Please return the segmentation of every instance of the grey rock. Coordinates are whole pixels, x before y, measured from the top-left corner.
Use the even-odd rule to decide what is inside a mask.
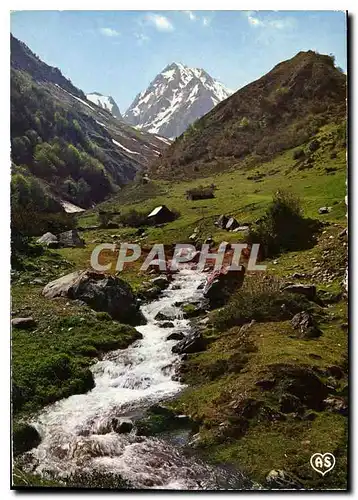
[[[318,213],[321,214],[326,214],[330,212],[331,211],[331,207],[327,207],[328,206],[324,207],[320,207],[318,210]]]
[[[44,281],[40,278],[34,278],[32,282],[32,284],[40,284],[40,285],[44,284]]]
[[[174,328],[174,326],[175,326],[173,322],[169,321],[165,321],[159,325],[161,326],[159,327],[164,328]]]
[[[155,278],[150,280],[151,284],[154,286],[158,287],[162,290],[163,290],[169,286],[170,282],[168,278],[164,276],[159,276]]]
[[[183,333],[181,332],[173,332],[168,336],[166,340],[176,340],[180,341],[181,340],[185,337]]]
[[[222,229],[225,229],[228,222],[230,218],[225,215],[223,213],[215,223],[216,226]]]
[[[209,300],[210,306],[219,306],[223,304],[228,296],[243,285],[245,269],[242,265],[242,269],[238,271],[227,271],[226,269],[222,269],[219,271],[213,271],[208,277],[204,286],[203,293],[204,297]]]
[[[128,433],[133,429],[133,423],[130,419],[126,419],[122,418],[120,419],[114,418],[116,419],[112,419],[112,427],[115,432],[119,434]]]
[[[85,243],[83,239],[79,236],[79,234],[77,230],[73,229],[59,234],[58,237],[59,242],[62,247],[84,247]]]
[[[200,331],[192,330],[189,335],[179,342],[172,348],[172,352],[178,354],[185,354],[194,353],[202,351],[206,349],[206,342],[202,335]]]
[[[228,221],[225,227],[225,229],[229,231],[233,231],[235,229],[240,226],[236,219],[233,217],[231,217]]]
[[[299,330],[300,335],[299,336],[307,339],[312,338],[316,338],[322,335],[322,331],[318,328],[314,319],[308,312],[304,311],[296,314],[291,320],[291,324],[294,329]]]
[[[43,296],[50,299],[57,297],[67,297],[71,299],[83,301],[93,309],[97,311],[104,311],[109,313],[114,319],[134,324],[144,324],[146,319],[139,313],[135,297],[129,284],[123,280],[117,277],[89,270],[80,270],[66,275],[47,284],[42,291]]]
[[[199,234],[195,232],[193,233],[189,236],[189,240],[191,241],[195,241],[197,240],[199,235],[197,235]]]
[[[279,470],[271,470],[266,477],[266,482],[269,487],[273,489],[303,489],[304,487],[302,483],[299,480],[289,473],[283,470],[277,469]]]
[[[284,293],[285,292],[290,293],[296,294],[295,293],[304,295],[309,299],[311,300],[315,298],[316,294],[316,289],[315,285],[296,284],[292,284],[283,288]]]
[[[345,398],[337,397],[329,397],[324,400],[325,408],[332,412],[341,414],[345,416],[348,416],[348,406],[347,402]]]
[[[18,318],[13,318],[11,321],[12,326],[21,329],[31,329],[36,327],[37,323],[34,319],[33,317],[16,317]]]
[[[154,319],[158,321],[163,320],[171,320],[176,318],[178,313],[177,309],[173,307],[166,307],[157,313]]]
[[[50,232],[48,232],[44,234],[39,238],[37,239],[37,243],[47,246],[48,246],[51,244],[56,246],[57,245],[58,247],[59,243],[58,238],[53,234]]]
[[[156,287],[151,287],[147,289],[142,290],[139,292],[139,296],[146,300],[151,300],[155,299],[160,295],[162,290],[159,287],[155,286]]]

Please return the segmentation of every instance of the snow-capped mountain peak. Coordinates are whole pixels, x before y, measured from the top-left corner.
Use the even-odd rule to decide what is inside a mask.
[[[108,111],[115,117],[119,119],[123,119],[118,106],[112,96],[105,96],[97,92],[92,93],[86,95],[87,99],[88,100],[92,102],[98,106]]]
[[[157,75],[148,88],[137,96],[124,115],[126,121],[140,129],[170,138],[174,138],[184,132],[190,124],[208,112],[217,104],[231,95],[232,91],[228,89],[221,83],[210,76],[204,69],[188,67],[180,63],[174,62],[165,67],[162,72]]]

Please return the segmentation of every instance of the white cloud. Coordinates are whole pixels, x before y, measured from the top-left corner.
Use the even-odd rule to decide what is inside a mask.
[[[135,36],[137,40],[138,45],[142,45],[150,40],[150,37],[149,37],[143,33],[135,33]]]
[[[189,17],[190,21],[196,21],[197,19],[197,17],[192,11],[188,10],[183,12]]]
[[[120,33],[116,30],[108,27],[102,27],[104,28],[100,28],[99,30],[102,35],[110,37],[114,37],[119,36]]]
[[[292,27],[293,23],[291,18],[284,18],[268,19],[264,20],[260,19],[255,11],[249,11],[245,13],[249,24],[254,27],[268,28],[281,30]]]
[[[203,17],[202,22],[203,26],[207,27],[210,26],[211,22],[211,19],[207,17]]]
[[[160,31],[169,32],[174,30],[174,26],[173,25],[167,17],[161,15],[155,14],[148,14],[146,17],[147,21],[154,25],[157,30]]]
[[[247,13],[247,18],[250,25],[256,27],[265,25],[265,23],[255,16],[255,12],[251,12],[251,11]]]
[[[278,19],[269,21],[268,25],[269,24],[272,27],[276,29],[285,29],[291,27],[292,25],[293,24],[291,19],[287,18],[288,19]]]

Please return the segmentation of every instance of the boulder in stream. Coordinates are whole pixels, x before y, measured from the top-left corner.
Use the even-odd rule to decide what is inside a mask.
[[[133,429],[133,423],[130,419],[120,418],[113,418],[111,424],[113,431],[119,434],[128,433]]]
[[[150,280],[152,286],[160,288],[162,290],[163,290],[169,286],[170,282],[170,280],[165,276],[159,276]]]
[[[206,342],[202,335],[200,331],[193,329],[184,339],[179,342],[172,348],[172,352],[178,354],[185,354],[194,353],[206,350]]]
[[[158,321],[172,320],[176,318],[178,313],[177,309],[174,307],[170,307],[168,306],[159,311],[156,315],[154,319]]]
[[[168,340],[174,340],[178,341],[182,340],[185,336],[184,335],[182,332],[173,332],[165,339]]]
[[[31,425],[23,423],[16,423],[13,427],[13,447],[14,455],[20,454],[30,450],[38,446],[41,442],[41,438],[37,430]]]
[[[175,326],[173,322],[169,321],[165,321],[160,324],[161,329],[162,328],[174,328],[174,326]]]

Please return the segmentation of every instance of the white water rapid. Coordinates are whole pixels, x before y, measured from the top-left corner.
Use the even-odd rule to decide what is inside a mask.
[[[149,406],[173,396],[183,388],[180,382],[173,380],[176,366],[181,357],[171,352],[175,341],[166,341],[167,336],[174,330],[187,334],[190,328],[189,321],[182,318],[178,307],[174,328],[162,328],[154,319],[157,313],[164,308],[173,308],[175,303],[200,298],[201,291],[197,288],[205,280],[205,275],[189,270],[182,270],[159,299],[141,308],[147,320],[147,325],[136,328],[144,337],[126,349],[111,352],[92,366],[96,386],[88,393],[69,397],[45,408],[32,423],[40,433],[42,440],[39,446],[26,454],[26,469],[42,476],[56,478],[63,481],[78,473],[90,476],[94,472],[120,476],[131,483],[134,488],[151,488],[188,490],[199,489],[239,489],[249,486],[241,474],[206,465],[196,458],[185,456],[180,447],[161,438],[137,436],[135,431],[125,434],[119,434],[113,431],[108,432],[108,424],[114,416],[130,418],[141,413]]]

